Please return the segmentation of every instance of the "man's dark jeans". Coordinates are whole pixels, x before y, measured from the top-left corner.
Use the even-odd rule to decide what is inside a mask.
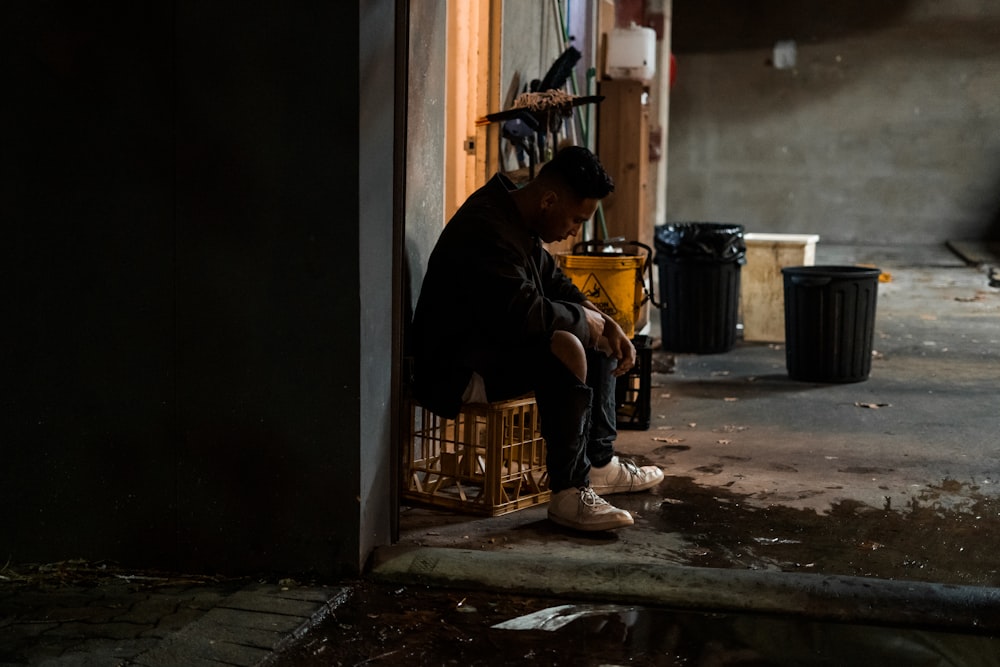
[[[549,485],[552,492],[588,486],[590,466],[601,466],[610,462],[617,433],[616,416],[615,377],[611,374],[618,361],[595,350],[587,350],[588,373],[587,384],[583,384],[546,348],[534,355],[528,355],[532,362],[526,365],[524,356],[520,357],[520,363],[492,363],[477,370],[483,378],[488,398],[492,401],[507,400],[534,391],[539,413],[541,432],[546,441]]]

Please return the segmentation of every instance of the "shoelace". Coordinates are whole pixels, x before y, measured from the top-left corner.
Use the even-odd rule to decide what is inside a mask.
[[[634,477],[639,476],[640,472],[638,467],[633,460],[629,459],[625,459],[619,458],[619,463],[621,467],[625,469],[628,473]]]
[[[609,503],[594,492],[592,488],[589,487],[581,490],[580,500],[583,504],[589,507],[595,507],[608,504]]]

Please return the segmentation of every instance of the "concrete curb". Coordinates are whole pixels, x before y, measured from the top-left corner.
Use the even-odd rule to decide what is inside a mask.
[[[370,576],[375,582],[413,584],[473,590],[489,590],[581,600],[662,606],[693,610],[794,615],[819,620],[958,631],[980,634],[1000,631],[1000,588],[962,586],[845,576],[704,568],[634,562],[601,563],[583,559],[545,559],[508,552],[416,547],[384,547],[375,551]]]

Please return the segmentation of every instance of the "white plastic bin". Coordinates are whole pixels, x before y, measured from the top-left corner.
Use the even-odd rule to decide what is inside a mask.
[[[808,234],[755,233],[744,234],[746,246],[746,263],[743,267],[740,294],[744,341],[753,341],[783,343],[785,339],[784,312],[784,286],[781,268],[789,266],[812,266],[815,262],[815,246],[819,239],[818,235]]]

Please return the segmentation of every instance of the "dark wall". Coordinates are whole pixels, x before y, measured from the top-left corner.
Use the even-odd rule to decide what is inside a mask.
[[[13,114],[4,128],[2,217],[9,232],[5,265],[10,319],[4,328],[5,358],[1,555],[22,562],[77,558],[118,560],[128,564],[225,571],[352,569],[358,562],[358,518],[357,491],[359,425],[358,130],[358,15],[355,3],[181,2],[147,3],[24,3],[3,10],[12,48]]]

